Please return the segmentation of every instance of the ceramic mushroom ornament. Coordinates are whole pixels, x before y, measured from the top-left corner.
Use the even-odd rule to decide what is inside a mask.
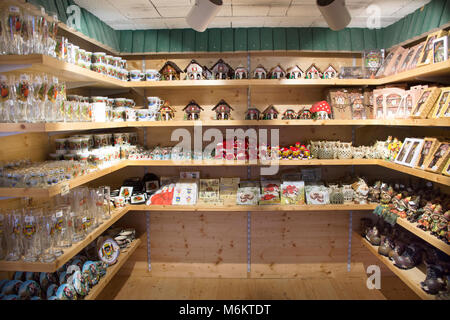
[[[326,120],[331,119],[331,114],[332,114],[330,105],[325,101],[320,101],[312,106],[310,110],[310,111],[315,119]]]

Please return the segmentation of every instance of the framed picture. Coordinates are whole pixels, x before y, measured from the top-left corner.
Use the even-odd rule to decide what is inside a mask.
[[[449,158],[442,172],[442,174],[447,175],[445,176],[450,176],[450,158]]]
[[[445,61],[448,59],[448,38],[449,37],[445,36],[434,40],[433,45],[433,63],[437,63]]]
[[[423,169],[425,168],[425,164],[430,156],[435,150],[439,142],[436,138],[425,138],[424,141],[423,145],[420,152],[414,165],[415,168],[419,169]]]
[[[424,139],[408,139],[412,142],[411,143],[410,147],[405,156],[403,161],[403,165],[411,167],[413,167],[419,156],[421,150],[424,143]]]
[[[436,87],[433,87],[426,89],[423,91],[421,96],[417,103],[413,109],[411,116],[413,118],[418,118],[423,119],[427,118],[427,117],[439,96],[441,89]]]
[[[427,160],[427,161],[425,165],[425,170],[427,171],[436,172],[440,172],[443,168],[447,161],[450,154],[450,142],[440,142],[435,150]]]
[[[439,118],[448,105],[450,101],[450,87],[446,87],[448,88],[441,88],[441,92],[440,96],[437,101],[433,110],[430,114],[429,117],[434,118]]]
[[[401,149],[400,150],[397,154],[396,159],[395,157],[394,162],[399,164],[403,164],[405,158],[412,144],[412,142],[410,138],[406,138],[402,145]]]
[[[413,57],[409,64],[408,65],[406,70],[410,70],[416,68],[416,67],[418,63],[422,52],[425,45],[425,42],[423,42],[414,47],[415,50],[414,51]]]
[[[443,118],[450,117],[450,96],[447,100],[447,101],[443,107],[439,116],[441,118]]]
[[[156,192],[159,188],[159,181],[157,180],[150,180],[145,182],[146,186],[145,185],[147,194],[148,193],[152,193]]]
[[[446,35],[446,33],[443,29],[439,31],[435,32],[428,35],[424,48],[422,50],[417,66],[427,65],[433,62],[433,48],[434,40],[438,38],[440,38]]]
[[[124,186],[120,188],[119,196],[124,197],[126,199],[130,198],[132,196],[133,188],[134,187],[124,187]]]

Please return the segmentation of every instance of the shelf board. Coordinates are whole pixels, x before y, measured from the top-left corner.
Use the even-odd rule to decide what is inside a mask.
[[[42,272],[54,272],[77,254],[90,243],[94,240],[129,211],[128,206],[123,208],[112,211],[111,218],[104,222],[84,239],[77,243],[73,244],[70,248],[64,249],[64,253],[54,261],[51,263],[17,261],[10,261],[0,260],[0,270],[5,271],[19,271]]]
[[[394,83],[399,82],[422,81],[427,78],[440,77],[448,77],[450,73],[450,60],[445,61],[428,65],[419,67],[393,75],[384,78],[378,79],[380,85]]]
[[[438,119],[405,119],[383,120],[378,119],[356,120],[228,120],[224,121],[220,120],[208,120],[194,121],[182,120],[160,121],[112,122],[87,122],[33,123],[0,123],[0,132],[18,132],[22,133],[31,132],[44,132],[75,131],[118,128],[131,128],[174,127],[193,127],[197,126],[224,127],[263,127],[300,126],[409,126],[432,127],[450,127],[450,118],[442,118]]]
[[[403,270],[396,267],[392,261],[382,255],[378,254],[378,247],[373,246],[365,239],[358,235],[361,239],[362,243],[367,247],[372,254],[373,254],[383,263],[395,274],[423,300],[435,300],[435,296],[428,294],[421,289],[420,282],[424,281],[426,277],[426,273],[424,270],[424,265],[407,270]]]
[[[58,77],[60,81],[65,81],[69,83],[78,82],[85,83],[86,86],[97,87],[106,87],[111,88],[124,87],[127,82],[112,78],[107,76],[73,64],[64,62],[50,56],[39,54],[33,54],[31,55],[2,55],[0,58],[0,71],[5,72],[27,72],[46,73]]]
[[[448,255],[450,255],[450,245],[441,240],[434,236],[429,232],[423,230],[417,227],[417,223],[412,223],[410,222],[406,219],[399,217],[398,216],[396,223],[402,227],[435,247]]]
[[[423,170],[409,167],[392,162],[379,159],[377,164],[384,167],[400,172],[418,177],[434,182],[448,186],[450,186],[450,177],[437,173],[430,172]]]
[[[91,172],[87,174],[80,176],[68,181],[63,182],[51,187],[47,188],[0,188],[0,196],[7,197],[51,197],[61,193],[67,184],[70,190],[71,189],[86,183],[104,176],[108,174],[121,169],[127,166],[127,161],[125,160],[117,163],[109,167]]]
[[[107,272],[105,276],[101,278],[97,285],[92,288],[87,296],[85,296],[84,300],[95,300],[98,296],[117,273],[120,269],[131,256],[139,246],[141,244],[141,240],[138,238],[131,242],[129,249],[128,247],[125,253],[121,251],[119,255],[118,260],[115,264],[107,268]]]
[[[232,204],[220,206],[203,204],[201,205],[191,205],[193,206],[185,205],[184,206],[178,205],[129,205],[129,211],[154,211],[158,212],[173,211],[209,212],[252,212],[299,211],[361,211],[374,210],[378,204],[371,204],[361,205],[357,204],[327,205],[238,205]]]

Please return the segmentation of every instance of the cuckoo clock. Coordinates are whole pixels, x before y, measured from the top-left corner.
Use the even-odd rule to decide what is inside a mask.
[[[323,79],[333,79],[338,77],[338,73],[336,69],[330,64],[327,69],[323,72]]]
[[[230,120],[231,118],[231,112],[233,109],[226,101],[222,99],[212,110],[216,112],[216,120]]]
[[[286,74],[286,71],[279,65],[277,65],[270,70],[269,74],[269,78],[272,79],[280,79],[285,78]]]
[[[167,61],[164,65],[160,70],[159,72],[161,75],[161,80],[180,80],[180,75],[182,71],[175,63],[171,61]]]
[[[168,121],[173,119],[174,117],[175,110],[170,106],[168,101],[167,101],[160,107],[159,111],[160,115],[162,121]]]
[[[322,77],[322,73],[320,71],[315,65],[316,64],[312,64],[306,71],[305,79],[319,79]]]
[[[246,113],[245,120],[259,120],[260,116],[260,111],[256,108],[249,108]]]
[[[235,79],[248,79],[248,73],[247,69],[241,66],[240,66],[236,68],[234,72],[235,75],[234,76]]]
[[[300,110],[297,117],[298,119],[307,120],[312,118],[312,115],[310,109],[304,108],[301,110]]]
[[[213,66],[211,69],[213,76],[214,79],[230,79],[233,77],[234,71],[230,65],[225,62],[221,59],[219,59]]]
[[[184,71],[187,75],[186,79],[189,80],[201,80],[203,76],[203,68],[197,61],[193,59],[185,69]]]
[[[199,120],[200,118],[200,112],[203,111],[203,107],[202,109],[193,99],[183,110],[185,113],[185,119],[188,120]]]
[[[208,80],[212,80],[213,79],[213,75],[211,70],[205,66],[201,67],[203,68],[203,75],[204,79]]]
[[[283,114],[282,120],[292,120],[297,118],[297,113],[292,109],[287,109]]]
[[[256,79],[266,79],[267,77],[267,71],[262,65],[258,65],[254,71],[253,72],[253,78]]]
[[[262,113],[262,120],[273,120],[278,118],[279,111],[272,105],[271,105],[265,109]]]
[[[304,77],[304,72],[296,65],[292,67],[291,66],[288,70],[287,68],[287,78],[290,79],[300,79]]]

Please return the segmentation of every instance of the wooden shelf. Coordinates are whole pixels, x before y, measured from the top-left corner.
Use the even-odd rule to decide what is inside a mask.
[[[185,206],[177,205],[129,205],[129,211],[154,211],[158,212],[173,211],[209,212],[246,212],[251,211],[249,212],[296,211],[361,211],[374,210],[378,204],[357,205],[359,204],[328,205],[250,205],[233,205],[213,206],[204,204],[202,205]]]
[[[430,172],[423,170],[409,167],[392,162],[379,159],[377,164],[384,167],[400,172],[418,177],[434,182],[448,186],[450,186],[450,177],[437,173]]]
[[[417,68],[394,75],[379,79],[277,79],[211,80],[189,80],[167,81],[153,81],[131,82],[115,79],[75,65],[67,63],[45,55],[34,54],[32,55],[4,55],[0,57],[0,72],[43,72],[57,76],[62,80],[72,83],[78,82],[85,86],[100,87],[110,87],[114,88],[118,87],[131,88],[162,88],[166,89],[177,88],[208,87],[238,88],[255,87],[288,87],[335,86],[373,86],[401,82],[425,80],[448,75],[450,72],[450,60]]]
[[[361,239],[362,243],[367,247],[372,254],[373,254],[383,263],[395,274],[423,300],[435,300],[435,296],[428,294],[421,289],[420,282],[424,281],[426,277],[426,272],[423,265],[407,270],[403,270],[396,267],[391,260],[379,254],[378,253],[378,247],[373,246],[365,239],[358,235]]]
[[[412,223],[410,222],[406,219],[399,217],[398,217],[396,222],[399,225],[410,232],[427,242],[448,255],[450,255],[450,245],[441,240],[434,236],[429,232],[423,230],[417,227],[417,223]]]
[[[87,296],[85,296],[84,300],[95,300],[102,291],[117,273],[120,269],[131,256],[139,246],[141,244],[141,240],[138,238],[131,243],[129,248],[124,252],[121,251],[119,255],[118,260],[115,264],[107,268],[107,272],[105,276],[101,278],[97,285],[92,288]]]
[[[87,174],[80,176],[68,181],[60,183],[54,186],[47,188],[0,188],[0,196],[7,197],[51,197],[61,193],[66,187],[68,185],[69,189],[71,189],[86,183],[104,176],[108,174],[121,169],[127,166],[127,161],[125,160],[117,163],[109,167],[103,169],[97,170]]]
[[[90,243],[102,234],[106,230],[129,211],[129,207],[123,207],[125,208],[118,209],[112,212],[111,218],[104,222],[96,229],[88,235],[81,241],[72,245],[70,248],[64,249],[64,253],[54,261],[51,263],[17,261],[10,261],[0,260],[0,271],[19,271],[42,272],[54,272],[77,254]]]

